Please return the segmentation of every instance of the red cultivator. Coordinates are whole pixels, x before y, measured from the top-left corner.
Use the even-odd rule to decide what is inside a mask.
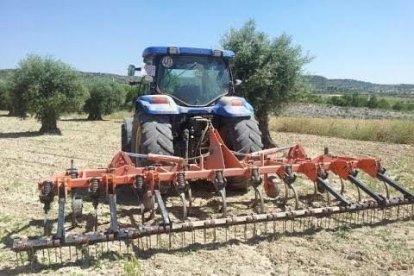
[[[349,213],[353,214],[363,212],[362,220],[366,210],[389,210],[396,205],[401,216],[400,206],[411,216],[414,199],[414,195],[383,174],[385,170],[377,159],[369,158],[356,158],[344,156],[332,156],[326,149],[324,154],[312,159],[307,157],[303,148],[299,145],[283,148],[274,148],[243,155],[230,151],[224,144],[217,131],[210,125],[208,130],[209,140],[209,154],[190,159],[172,156],[118,152],[107,168],[78,171],[73,167],[39,184],[40,198],[46,214],[45,225],[48,225],[47,214],[54,197],[58,198],[58,210],[57,233],[38,239],[15,239],[13,246],[14,251],[29,251],[55,247],[87,245],[116,240],[130,240],[148,236],[167,234],[170,238],[171,247],[171,233],[182,232],[192,232],[196,230],[220,227],[227,230],[230,226],[243,225],[254,225],[255,229],[258,223],[265,223],[267,233],[267,223],[281,221],[300,221],[301,227],[304,219],[325,217],[331,218],[338,214]],[[75,190],[85,190],[89,197],[95,210],[95,232],[73,234],[65,232],[65,203],[69,192]],[[254,206],[257,208],[255,214],[236,216],[228,213],[226,197],[226,179],[232,177],[249,180],[255,192]],[[201,220],[190,216],[193,202],[189,181],[193,187],[213,184],[221,198],[221,217]],[[137,196],[142,216],[142,223],[135,228],[125,228],[118,222],[116,198],[117,188],[122,186],[130,186]],[[302,175],[313,183],[316,193],[325,193],[332,198],[325,207],[311,208],[300,208],[298,192],[295,188],[296,175]],[[172,221],[161,194],[165,187],[174,187],[180,196],[182,203],[182,217],[180,223]],[[278,198],[282,181],[286,189],[285,198],[282,203],[288,202],[290,190],[296,203],[294,209],[266,213],[262,189],[268,198]],[[110,213],[110,225],[108,231],[97,232],[97,206],[103,194],[107,197]],[[381,195],[357,178],[358,171],[363,171],[369,176],[385,183],[386,195]],[[356,186],[360,201],[352,202],[344,196],[343,187],[345,179]],[[342,186],[340,192],[328,181],[328,173],[339,176]],[[145,167],[136,167],[130,158],[142,158],[152,161],[153,165]],[[82,203],[79,198],[73,197],[72,202],[74,221]],[[389,186],[400,193],[401,197],[390,198],[388,190]],[[144,218],[144,213],[150,213],[150,218],[159,217],[148,222]],[[361,190],[369,196],[365,200],[361,200]]]

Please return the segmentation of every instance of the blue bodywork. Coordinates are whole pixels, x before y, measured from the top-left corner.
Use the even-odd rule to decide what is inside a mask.
[[[177,105],[173,99],[173,98],[167,95],[146,95],[138,97],[136,104],[138,108],[149,114],[157,114],[176,115],[180,114],[199,115],[211,114],[226,117],[245,117],[253,115],[253,108],[243,97],[229,96],[222,96],[214,105],[203,107],[189,107]],[[158,98],[162,97],[165,103],[152,103],[152,98]]]
[[[176,103],[172,97],[162,94],[158,94],[154,95],[147,95],[141,96],[137,99],[136,104],[137,109],[142,110],[146,113],[151,114],[179,115],[183,114],[196,115],[204,115],[209,114],[227,117],[245,117],[253,115],[253,108],[244,98],[233,96],[224,96],[217,100],[213,105],[207,106],[181,106]],[[235,56],[234,52],[227,50],[217,50],[202,48],[178,47],[149,47],[144,50],[143,55],[144,60],[150,59],[157,56],[170,55],[207,56],[216,56],[218,52],[220,57],[227,61],[231,60]],[[171,53],[172,49],[175,53]]]

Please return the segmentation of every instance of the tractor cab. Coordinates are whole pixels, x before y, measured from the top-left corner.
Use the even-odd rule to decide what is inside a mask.
[[[138,70],[141,71],[141,76],[144,82],[150,83],[147,94],[162,94],[170,96],[178,105],[194,107],[209,106],[225,95],[234,95],[234,88],[231,73],[229,66],[229,61],[234,57],[234,53],[230,51],[226,51],[207,49],[176,47],[149,47],[144,50],[143,55],[145,66],[142,68],[137,68],[130,66],[129,75],[133,75],[134,71]]]

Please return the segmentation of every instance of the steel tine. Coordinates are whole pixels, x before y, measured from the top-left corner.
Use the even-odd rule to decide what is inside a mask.
[[[213,230],[213,243],[216,244],[217,235],[216,234],[216,228],[214,225]]]
[[[341,185],[341,187],[340,194],[343,195],[345,191],[345,187],[343,179],[340,177],[339,178]]]
[[[57,263],[58,262],[57,249],[55,246],[55,262]]]
[[[49,248],[47,249],[48,255],[48,265],[49,267],[51,263],[50,254],[50,249]]]

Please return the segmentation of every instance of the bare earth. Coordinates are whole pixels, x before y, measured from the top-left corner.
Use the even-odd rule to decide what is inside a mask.
[[[191,247],[187,250],[168,252],[161,250],[139,256],[138,264],[143,275],[286,275],[353,275],[357,274],[374,275],[414,275],[414,223],[411,219],[373,227],[368,226],[332,231],[321,230],[292,235],[278,235],[263,239],[253,239],[246,242],[233,242],[227,245]],[[1,115],[0,117],[0,213],[0,275],[11,274],[30,271],[15,268],[15,255],[5,246],[13,235],[21,236],[41,233],[42,207],[38,200],[37,187],[36,182],[43,177],[68,168],[70,159],[74,159],[78,168],[104,167],[120,147],[120,119],[98,122],[65,119],[59,122],[63,135],[59,136],[39,136],[36,132],[41,126],[33,119],[21,120]],[[414,146],[356,141],[307,135],[284,133],[273,133],[274,138],[280,145],[303,144],[310,155],[320,154],[325,146],[329,146],[331,152],[337,154],[380,156],[389,174],[410,189],[414,191]],[[90,265],[76,264],[46,268],[36,272],[53,274],[60,273],[76,275],[111,274],[122,275],[128,273],[128,263],[124,258],[104,259]],[[207,204],[215,201],[211,195],[209,199],[195,198],[196,204]],[[230,201],[247,200],[253,196],[250,194],[233,197]]]

